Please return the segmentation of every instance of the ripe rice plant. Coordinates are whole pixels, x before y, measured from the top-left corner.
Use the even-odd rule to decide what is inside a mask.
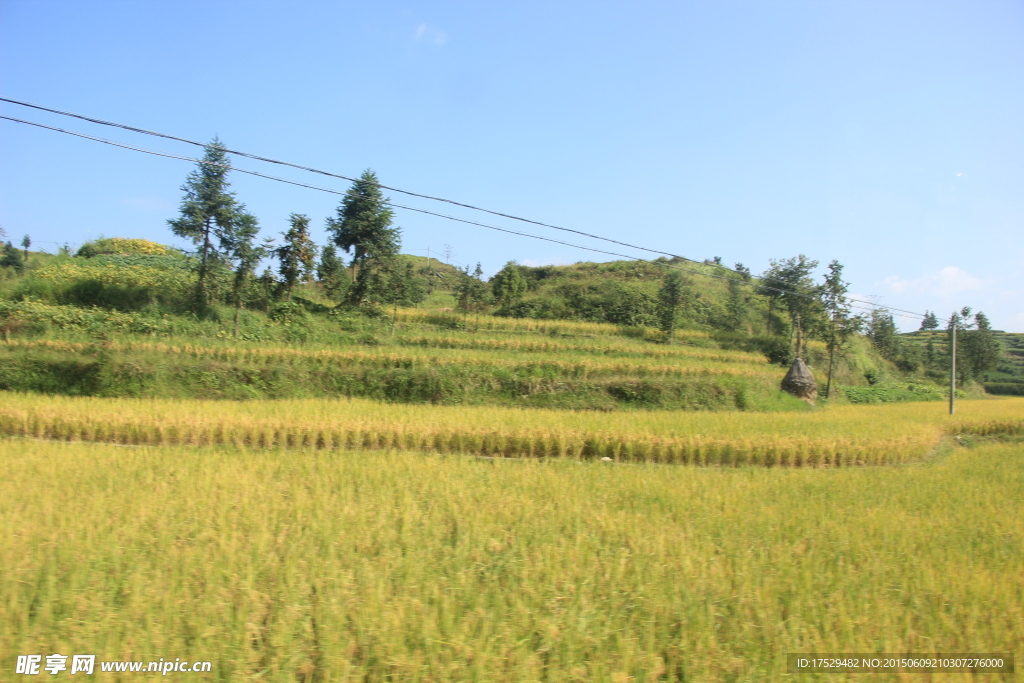
[[[787,652],[1021,652],[1024,641],[1024,485],[1019,444],[961,448],[923,467],[816,469],[702,469],[547,460],[485,460],[389,452],[298,450],[288,454],[246,448],[136,447],[4,439],[0,481],[0,557],[0,668],[13,673],[17,654],[92,653],[100,660],[211,660],[214,671],[189,677],[196,681],[258,680],[276,683],[420,681],[786,681]],[[118,402],[110,408],[148,416],[147,429],[164,429],[159,413],[173,405]],[[201,443],[220,437],[206,425],[181,423]],[[368,423],[354,439],[386,448],[378,430]],[[281,427],[252,425],[261,439],[282,440]],[[102,403],[57,402],[76,417]],[[912,675],[872,674],[871,681],[926,680]],[[957,673],[927,675],[935,683],[967,680]],[[522,448],[485,434],[493,449]],[[31,407],[17,397],[3,396],[5,406]],[[345,412],[338,402],[323,411]]]
[[[900,464],[927,458],[944,433],[975,423],[945,419],[936,404],[907,404],[899,406],[848,406],[809,414],[645,413],[595,415],[571,411],[533,411],[496,408],[390,405],[358,400],[314,400],[240,404],[220,402],[44,397],[6,393],[0,412],[0,434],[66,440],[94,440],[130,444],[209,445],[258,444],[263,447],[290,448],[407,449],[501,457],[548,456],[718,466],[828,466]],[[973,417],[990,432],[1013,433],[1024,425],[1024,399],[965,402],[960,414]]]

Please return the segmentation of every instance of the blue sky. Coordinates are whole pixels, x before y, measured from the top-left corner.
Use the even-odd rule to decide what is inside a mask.
[[[698,259],[718,256],[762,272],[772,259],[805,254],[822,262],[840,259],[855,293],[901,309],[938,311],[941,318],[965,304],[986,311],[997,328],[1024,332],[1024,2],[768,2],[297,2],[0,0],[0,95],[203,141],[218,135],[230,147],[352,176],[372,167],[386,185],[442,196]],[[45,250],[103,235],[141,237],[176,244],[165,223],[175,216],[190,163],[144,155],[0,119],[0,224],[16,242],[26,233]],[[529,264],[605,260],[596,254],[407,212],[397,212],[407,253],[440,252],[448,243],[454,263],[481,263],[490,274],[510,259]],[[235,173],[232,186],[268,234],[284,231],[291,212],[309,214],[320,243],[339,197]],[[0,103],[0,113],[185,156],[195,156],[194,147]],[[396,201],[602,249],[602,243],[391,194]],[[238,158],[236,166],[345,190],[347,183]]]

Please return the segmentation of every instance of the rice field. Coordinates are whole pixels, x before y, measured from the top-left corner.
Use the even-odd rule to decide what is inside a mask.
[[[961,402],[957,417],[950,418],[941,403],[832,407],[820,411],[792,413],[664,412],[607,413],[470,406],[434,406],[382,403],[357,399],[316,399],[257,402],[61,397],[0,392],[0,435],[144,445],[227,445],[250,448],[313,448],[327,450],[400,450],[471,454],[494,457],[605,458],[618,461],[730,466],[822,466],[881,465],[914,462],[929,458],[944,435],[967,433],[985,435],[1024,433],[1024,398]]]
[[[208,659],[212,673],[187,675],[196,681],[699,681],[712,683],[790,680],[785,657],[788,652],[1021,652],[1024,641],[1024,456],[1019,442],[955,448],[922,466],[841,468],[702,468],[557,459],[482,459],[411,452],[298,449],[286,452],[241,447],[137,446],[0,438],[0,526],[0,669],[10,681],[18,653],[91,653],[99,660]],[[199,423],[214,407],[138,401],[76,401],[3,395],[3,414],[49,415],[117,421],[118,416]],[[311,420],[347,410],[370,418],[370,405],[295,402],[272,406],[224,404],[215,418]],[[873,411],[828,415],[843,435],[877,423],[888,436],[924,425],[939,431],[957,424],[905,406],[897,419]],[[1020,419],[1020,402],[986,401],[963,405],[964,421]],[[843,680],[956,682],[975,679],[964,674],[870,674]],[[679,425],[651,418],[631,433],[692,428],[697,416],[683,416]],[[783,435],[788,414],[745,429]],[[733,427],[725,415],[702,422],[710,435]],[[99,674],[86,680],[135,680],[133,675]],[[378,406],[383,418],[404,415],[394,406]],[[436,411],[441,422],[474,413]],[[983,680],[1024,680],[1021,672]],[[836,680],[836,676],[804,674],[809,680]]]
[[[737,359],[716,355],[729,352],[689,355],[685,349],[678,353],[662,354],[639,349],[635,358],[624,358],[619,354],[586,357],[571,351],[543,350],[536,348],[524,350],[476,349],[415,344],[397,351],[394,346],[361,348],[357,350],[303,349],[276,347],[182,344],[178,345],[155,342],[106,342],[101,345],[60,340],[12,340],[7,346],[13,350],[49,350],[80,353],[95,352],[100,350],[137,352],[236,362],[242,361],[260,364],[285,364],[306,363],[344,367],[407,367],[412,365],[439,366],[465,366],[494,369],[522,369],[577,378],[617,376],[652,377],[726,376],[760,378],[775,378],[780,371],[750,354],[741,354]],[[484,348],[492,340],[475,340]]]

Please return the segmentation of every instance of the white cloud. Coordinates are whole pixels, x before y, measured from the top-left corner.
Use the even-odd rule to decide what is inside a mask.
[[[893,275],[884,279],[882,283],[893,294],[917,293],[938,296],[948,296],[962,292],[981,290],[984,284],[980,279],[954,266],[948,266],[934,273],[912,280]]]
[[[414,32],[414,37],[417,42],[426,42],[434,45],[440,47],[446,44],[447,40],[447,36],[444,32],[432,27],[425,23],[421,23],[416,28]]]

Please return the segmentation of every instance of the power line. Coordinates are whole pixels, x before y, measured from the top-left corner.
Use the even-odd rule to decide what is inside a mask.
[[[411,196],[445,203],[509,219],[580,235],[593,239],[647,252],[702,265],[710,265],[699,261],[668,252],[648,248],[577,230],[554,225],[445,198],[410,191],[377,183],[383,189]],[[207,144],[180,137],[119,123],[113,122],[10,98],[0,97],[1,101],[75,118],[89,122],[185,143],[205,148]],[[241,151],[224,148],[225,152],[252,159],[290,167],[355,183],[355,178],[293,163],[273,159]],[[785,289],[773,290],[791,294],[797,293],[795,288],[785,281],[763,276],[758,279],[764,282],[774,282],[786,285]],[[861,300],[851,299],[851,301],[922,317],[922,314]],[[719,268],[734,273],[740,273],[721,264],[714,264]]]
[[[519,236],[527,237],[597,253],[655,265],[680,271],[732,282],[747,286],[754,286],[753,282],[742,279],[728,277],[682,267],[661,261],[654,261],[620,253],[575,244],[547,237],[531,234],[418,208],[395,203],[388,200],[383,203],[396,208],[411,211]],[[135,146],[25,120],[0,115],[2,119],[42,128],[83,138],[126,149],[163,157],[203,164],[208,164],[201,160]],[[254,171],[233,167],[229,164],[209,164],[247,174],[314,190],[345,196],[351,194],[351,190],[340,191],[269,175]],[[873,310],[853,305],[855,303],[868,303],[879,308],[897,312],[900,317],[925,318],[922,314],[856,300],[848,300],[853,308],[860,310]],[[760,288],[784,294],[817,300],[816,296],[795,291],[762,285]]]

